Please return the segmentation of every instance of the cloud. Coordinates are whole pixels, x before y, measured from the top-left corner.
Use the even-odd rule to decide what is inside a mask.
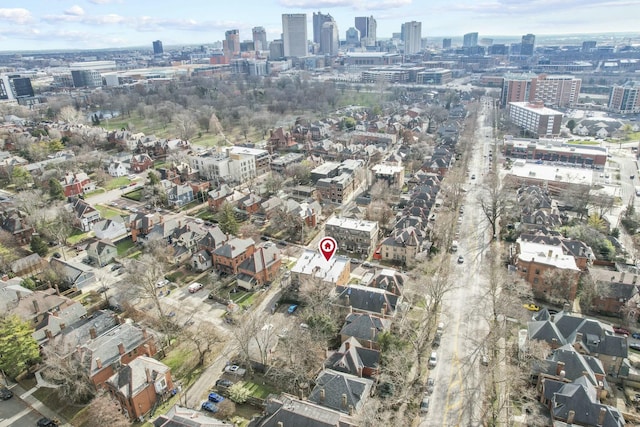
[[[117,3],[122,3],[122,0],[89,0],[90,2],[94,4],[101,5]]]
[[[5,21],[12,22],[18,24],[24,24],[28,23],[32,21],[32,16],[30,11],[26,9],[22,8],[0,8],[0,21]]]
[[[64,11],[64,14],[66,15],[77,16],[81,16],[85,13],[81,6],[75,5],[70,8]]]
[[[464,12],[470,12],[485,15],[536,14],[546,14],[550,10],[557,12],[564,10],[573,10],[578,11],[588,8],[604,8],[638,6],[640,7],[640,0],[533,0],[496,0],[485,2],[474,2],[466,4],[452,4],[449,10]]]
[[[354,10],[382,10],[395,8],[412,5],[413,0],[380,0],[376,1],[358,0],[280,0],[279,3],[284,7],[290,7],[306,9],[316,9],[327,8],[348,7]]]

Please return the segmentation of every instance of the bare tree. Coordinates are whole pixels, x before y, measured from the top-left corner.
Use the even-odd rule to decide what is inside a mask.
[[[478,200],[482,211],[489,223],[491,228],[491,239],[497,238],[497,233],[500,219],[509,209],[509,205],[512,198],[509,189],[500,185],[499,177],[494,172],[488,176],[487,184],[479,195]]]
[[[130,297],[151,300],[152,303],[160,319],[165,319],[164,309],[161,303],[156,284],[165,276],[165,264],[161,256],[148,252],[143,254],[137,259],[124,259],[123,264],[126,275],[126,279],[129,283],[128,290]]]
[[[72,125],[76,125],[86,122],[81,112],[70,106],[62,107],[58,115],[60,119]]]
[[[197,123],[192,114],[186,112],[185,112],[174,115],[173,121],[176,131],[180,139],[184,141],[188,141],[196,134],[197,130]]]
[[[237,324],[233,330],[234,338],[239,349],[240,356],[251,370],[251,360],[256,360],[266,366],[269,359],[270,354],[277,339],[277,330],[279,325],[275,325],[267,322],[261,314],[256,312],[252,312],[245,315],[242,321]]]
[[[56,392],[61,400],[68,400],[75,403],[84,403],[90,400],[94,395],[96,391],[89,377],[89,373],[86,366],[83,365],[77,354],[71,347],[60,340],[49,343],[43,350],[45,356],[41,370],[41,373],[44,380],[57,386]]]
[[[212,324],[205,322],[201,322],[196,328],[184,328],[181,335],[186,338],[193,346],[198,354],[198,362],[197,366],[204,366],[207,356],[217,347],[223,342],[220,335],[216,329]]]
[[[131,425],[130,421],[124,413],[118,401],[112,397],[109,393],[102,391],[92,400],[88,407],[88,415],[92,425],[98,425],[114,427],[127,427]]]

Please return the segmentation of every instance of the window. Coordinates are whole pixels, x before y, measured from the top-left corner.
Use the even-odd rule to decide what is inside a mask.
[[[539,280],[538,278],[534,278],[533,282],[534,284],[538,284]]]
[[[539,269],[535,269],[535,274],[538,275],[540,274],[540,270]]]

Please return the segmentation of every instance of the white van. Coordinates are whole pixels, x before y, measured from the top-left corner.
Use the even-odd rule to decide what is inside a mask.
[[[440,322],[437,326],[436,334],[442,334],[444,331],[444,323],[442,322]]]
[[[198,291],[203,288],[203,284],[196,282],[195,282],[190,285],[189,285],[188,289],[189,293],[194,293]]]
[[[434,351],[433,350],[429,359],[428,365],[432,368],[436,366],[437,364],[437,353]]]

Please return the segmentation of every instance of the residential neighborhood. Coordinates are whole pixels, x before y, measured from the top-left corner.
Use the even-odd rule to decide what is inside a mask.
[[[640,163],[639,47],[630,38],[616,41],[538,38],[529,33],[508,44],[469,33],[458,40],[422,38],[420,21],[405,22],[388,42],[376,37],[375,17],[356,17],[342,41],[332,15],[313,12],[313,40],[306,40],[307,14],[282,14],[282,37],[268,44],[264,27],[252,28],[253,40],[240,41],[237,30],[228,30],[219,45],[165,49],[158,39],[146,49],[0,55],[0,426],[361,426],[640,426]],[[83,16],[78,9],[64,16]]]

